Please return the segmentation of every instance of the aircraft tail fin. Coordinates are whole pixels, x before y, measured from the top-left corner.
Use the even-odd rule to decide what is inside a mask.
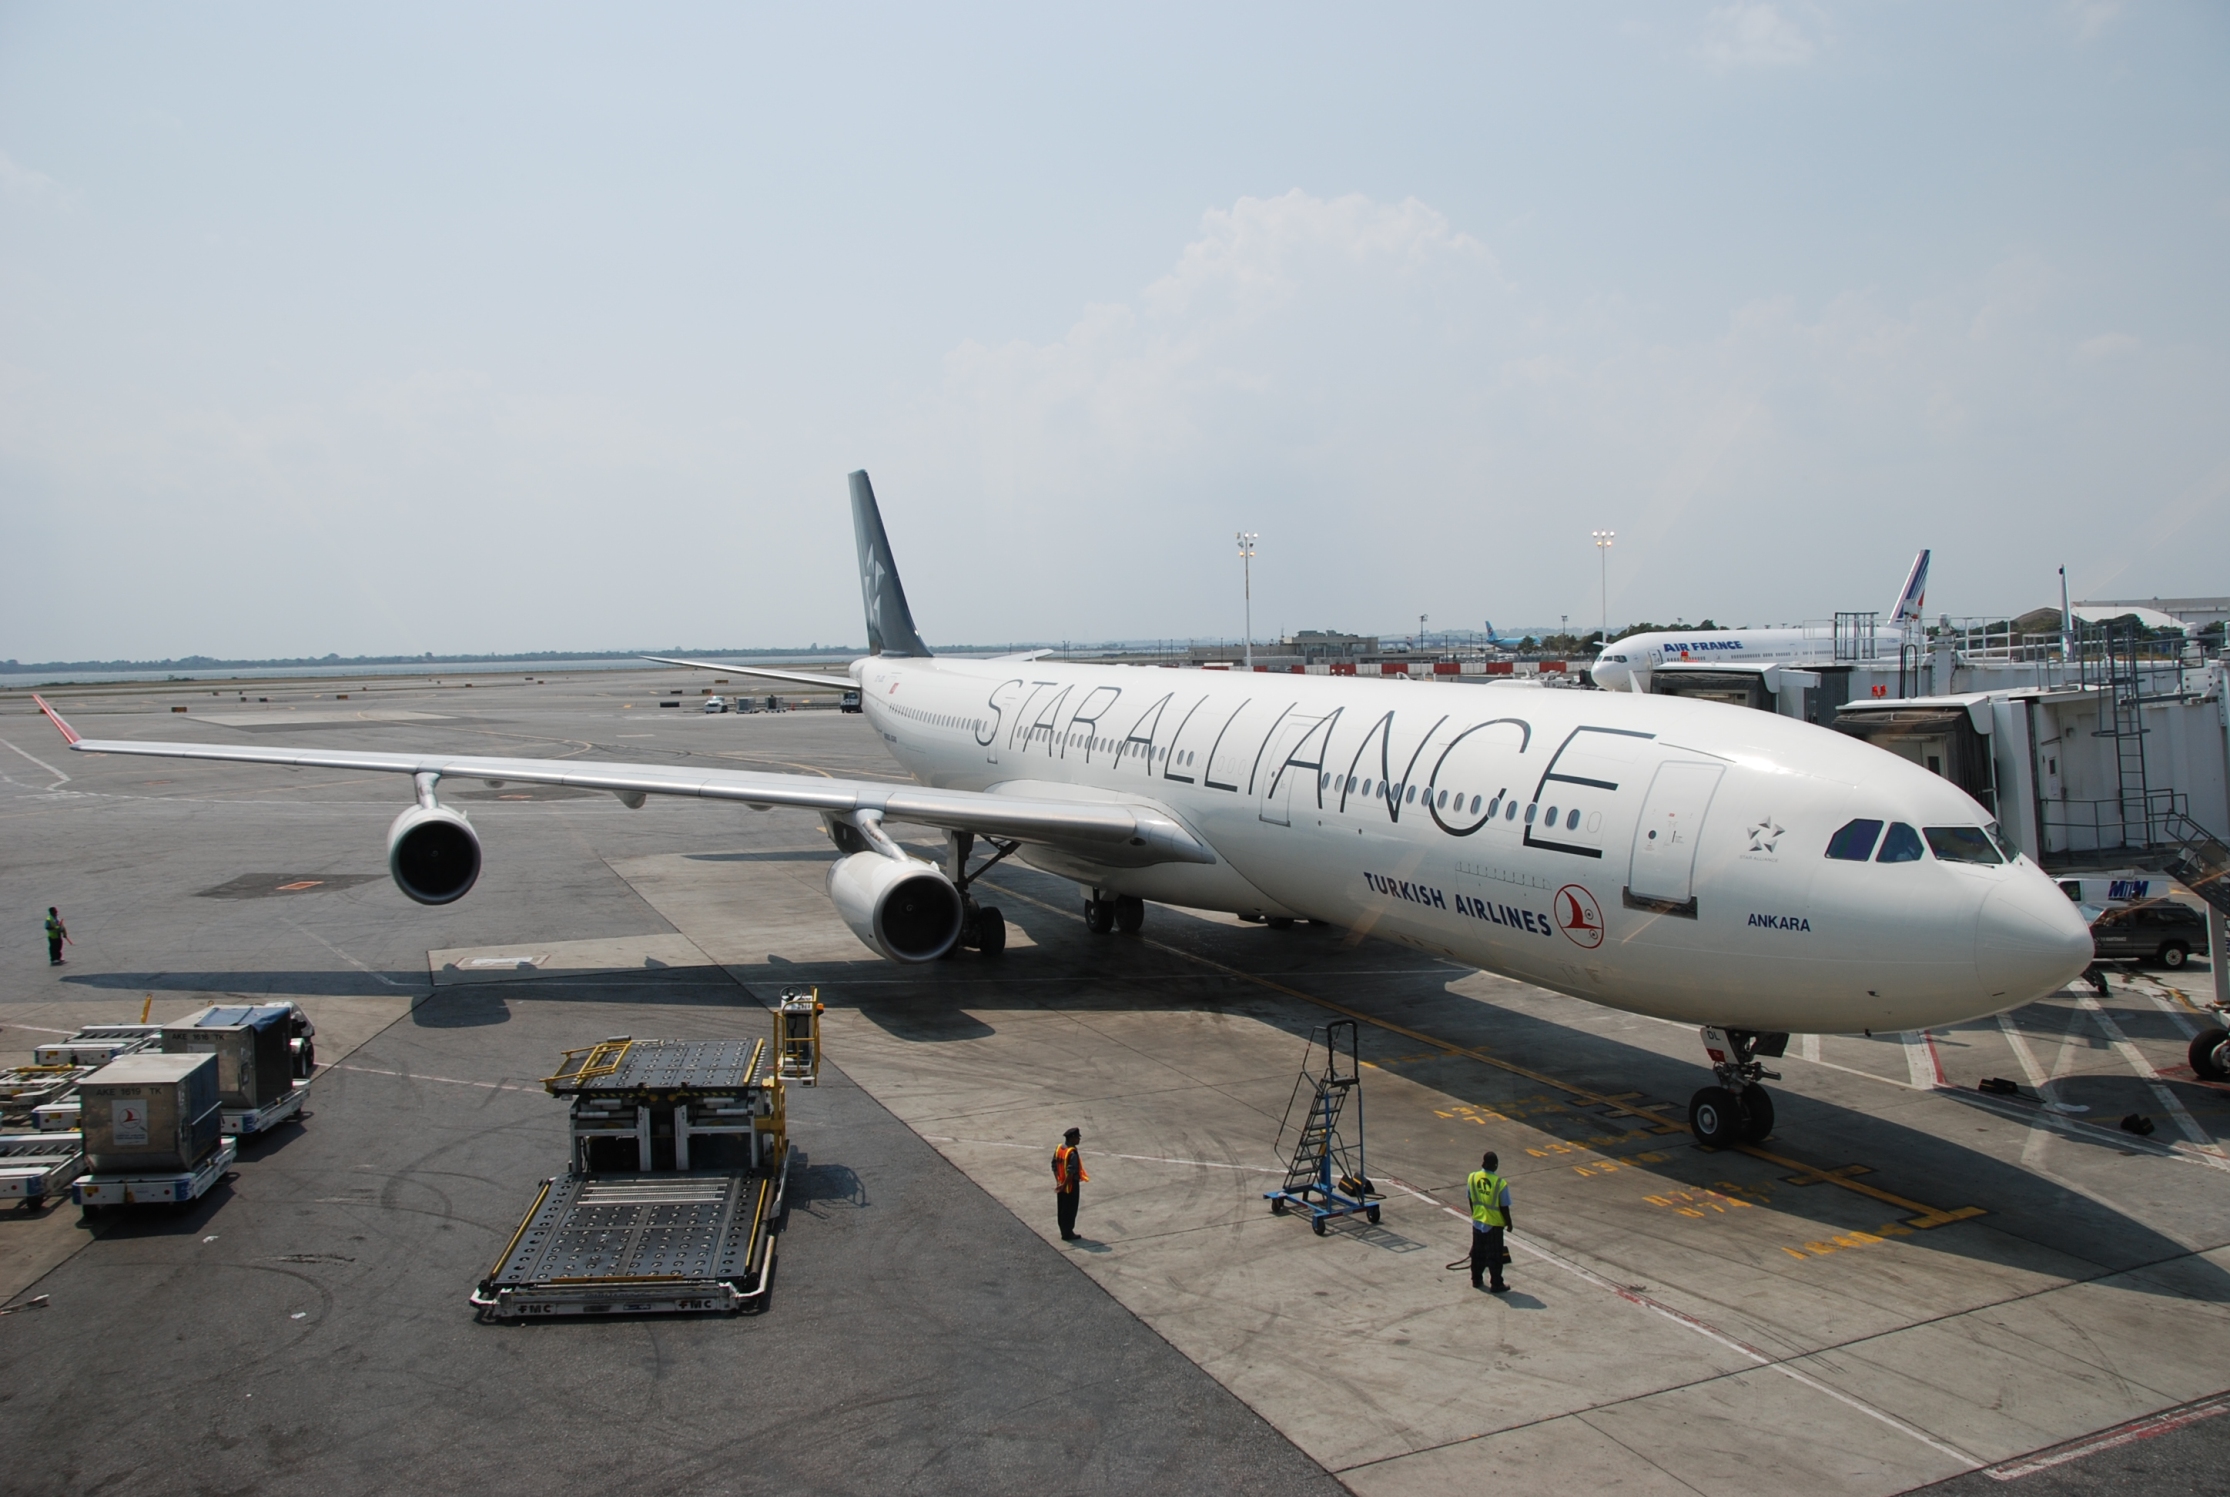
[[[1917,555],[1907,578],[1892,608],[1888,622],[1894,626],[1901,627],[1922,620],[1931,551],[1923,548]]]
[[[863,470],[850,473],[849,482],[870,653],[924,658],[931,654],[915,629],[867,473]]]

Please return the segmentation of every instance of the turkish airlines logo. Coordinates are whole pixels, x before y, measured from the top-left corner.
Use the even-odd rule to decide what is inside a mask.
[[[1559,889],[1555,897],[1557,923],[1565,935],[1582,948],[1592,949],[1599,946],[1604,939],[1605,931],[1600,907],[1592,894],[1582,886],[1570,883]]]

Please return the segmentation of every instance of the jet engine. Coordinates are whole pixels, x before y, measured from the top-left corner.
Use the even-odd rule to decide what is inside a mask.
[[[911,963],[927,962],[945,955],[960,938],[964,906],[960,892],[938,867],[916,859],[895,859],[878,852],[866,851],[843,857],[829,869],[826,890],[844,921],[865,944],[892,960]]]
[[[440,906],[461,898],[476,882],[482,863],[480,840],[462,814],[445,806],[420,804],[407,809],[391,824],[387,862],[395,883],[408,898],[425,905]]]

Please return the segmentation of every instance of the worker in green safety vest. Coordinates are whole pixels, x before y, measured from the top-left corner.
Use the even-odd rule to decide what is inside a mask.
[[[1505,1229],[1511,1225],[1511,1202],[1508,1182],[1497,1173],[1499,1159],[1491,1150],[1483,1155],[1481,1168],[1468,1175],[1467,1190],[1473,1225],[1469,1262],[1472,1287],[1495,1293],[1508,1292],[1502,1269],[1511,1259],[1505,1243]],[[1481,1282],[1483,1272],[1491,1276],[1487,1284]]]

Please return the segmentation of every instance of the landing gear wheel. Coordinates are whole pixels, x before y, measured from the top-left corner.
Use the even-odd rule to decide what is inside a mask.
[[[1323,1217],[1319,1216],[1312,1219],[1312,1227],[1315,1235],[1322,1236],[1326,1235],[1327,1231],[1326,1223]]]
[[[2202,1080],[2219,1082],[2230,1078],[2230,1032],[2218,1025],[2201,1030],[2191,1041],[2188,1048],[2188,1059],[2194,1073]]]
[[[1269,929],[1282,931],[1292,929],[1295,923],[1293,919],[1288,917],[1268,917],[1265,922]]]
[[[1088,931],[1094,934],[1106,934],[1114,928],[1115,913],[1112,902],[1087,897],[1084,904],[1085,925]]]
[[[1367,1221],[1374,1226],[1379,1223],[1381,1215],[1380,1207],[1372,1204],[1365,1213]]]
[[[2181,943],[2172,942],[2165,945],[2158,954],[2160,963],[2168,969],[2175,970],[2183,968],[2189,957],[2189,949]]]
[[[1121,896],[1113,902],[1115,928],[1123,934],[1137,934],[1142,928],[1145,913],[1143,901],[1137,897]]]
[[[1006,943],[1006,926],[1001,911],[996,907],[983,907],[977,912],[976,943],[983,956],[996,956],[1003,953]]]
[[[1741,1142],[1746,1120],[1745,1110],[1734,1093],[1720,1086],[1701,1088],[1690,1100],[1690,1128],[1698,1142],[1710,1148],[1727,1148]]]
[[[1753,1143],[1763,1142],[1773,1130],[1775,1120],[1773,1103],[1770,1096],[1762,1086],[1753,1084],[1745,1087],[1738,1100],[1744,1105],[1745,1124],[1742,1130],[1743,1141]]]

